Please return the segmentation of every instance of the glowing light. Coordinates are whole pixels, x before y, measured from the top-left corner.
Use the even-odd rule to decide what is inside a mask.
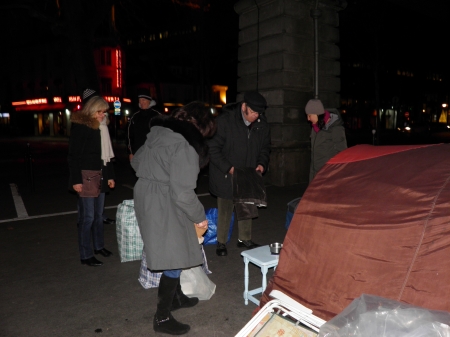
[[[114,96],[104,96],[103,98],[108,102],[113,102],[120,99],[118,98],[120,97]]]
[[[121,50],[117,49],[116,50],[116,84],[117,88],[121,88],[122,86],[122,65],[121,54]]]
[[[62,102],[62,98],[60,97],[53,97],[53,102],[57,103],[61,103]]]
[[[68,99],[69,102],[81,102],[81,100],[80,96],[69,96]]]
[[[47,99],[45,98],[37,98],[39,99],[34,99],[26,100],[26,104],[28,105],[41,104],[45,104],[47,103]]]
[[[226,93],[228,89],[228,87],[227,86],[217,85],[213,85],[212,88],[213,92],[219,92],[219,97],[222,104],[226,104]]]
[[[123,98],[123,102],[131,103],[131,99],[127,98]]]
[[[13,107],[14,106],[25,105],[27,104],[26,101],[19,101],[17,102],[12,102]]]
[[[442,106],[444,108],[446,108],[448,105],[445,103],[443,103]]]

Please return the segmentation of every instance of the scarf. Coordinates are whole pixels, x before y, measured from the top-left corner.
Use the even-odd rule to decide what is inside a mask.
[[[100,127],[101,143],[101,159],[103,160],[103,164],[106,166],[108,162],[110,162],[112,157],[114,157],[114,153],[112,147],[109,132],[106,123],[107,118],[105,117],[100,124],[99,129]]]
[[[324,118],[325,124],[327,123],[330,118],[330,114],[326,109],[324,113],[325,114]],[[320,130],[317,124],[318,123],[312,125],[312,126],[315,132],[318,133]]]

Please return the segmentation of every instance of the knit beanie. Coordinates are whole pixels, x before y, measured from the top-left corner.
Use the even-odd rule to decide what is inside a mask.
[[[324,107],[322,103],[319,99],[310,99],[307,103],[305,110],[306,114],[312,114],[319,115],[324,114]]]
[[[83,104],[86,104],[90,98],[94,97],[95,96],[99,96],[97,92],[95,90],[87,88],[87,89],[84,90],[82,94],[82,100]]]

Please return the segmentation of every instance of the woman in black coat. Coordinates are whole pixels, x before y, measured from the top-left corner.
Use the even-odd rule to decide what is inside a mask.
[[[113,166],[110,160],[114,155],[112,149],[108,131],[104,119],[109,107],[108,103],[102,98],[98,96],[92,96],[85,104],[81,110],[72,114],[71,120],[72,124],[68,158],[70,174],[69,187],[78,193],[78,238],[81,263],[90,266],[99,266],[103,264],[94,257],[94,253],[109,257],[112,253],[104,248],[103,223],[102,215],[104,206],[105,192],[115,186]],[[92,194],[86,195],[88,183],[94,183],[96,177],[101,177],[99,192]],[[83,179],[83,174],[86,170],[95,171],[88,174],[89,179]],[[91,244],[91,235],[93,244],[93,250]]]

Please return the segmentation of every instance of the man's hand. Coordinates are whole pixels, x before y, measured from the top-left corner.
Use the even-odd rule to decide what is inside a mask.
[[[81,193],[82,191],[82,184],[75,184],[74,186],[73,184],[73,188],[76,192]]]
[[[229,171],[229,172],[232,176],[234,173],[234,167],[232,167]]]
[[[113,179],[109,179],[111,180],[108,180],[108,184],[109,188],[114,188],[115,186],[115,181]]]
[[[260,172],[262,174],[264,171],[264,167],[262,165],[258,165],[256,169],[255,170]]]

